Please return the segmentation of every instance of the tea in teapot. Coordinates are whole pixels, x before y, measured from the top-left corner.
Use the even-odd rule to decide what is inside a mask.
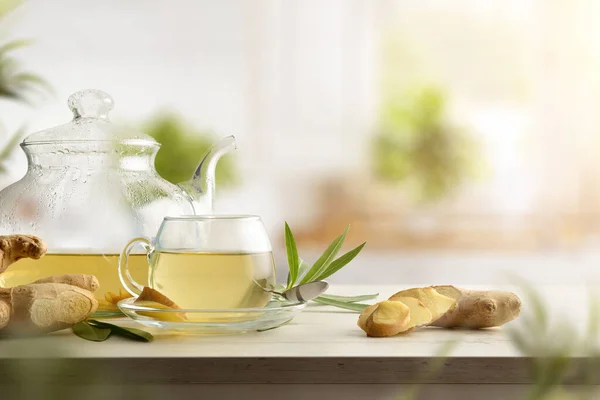
[[[101,286],[97,293],[99,299],[108,303],[124,294],[117,273],[118,256],[122,248],[131,238],[141,236],[152,237],[157,231],[165,215],[191,215],[212,213],[215,184],[215,167],[221,156],[235,149],[235,139],[231,136],[223,139],[206,153],[190,181],[175,185],[161,178],[154,167],[154,160],[160,146],[152,137],[114,125],[108,120],[108,114],[113,107],[113,100],[108,94],[95,90],[85,90],[71,95],[67,103],[75,116],[71,122],[32,134],[20,144],[28,159],[28,170],[23,178],[0,191],[0,234],[24,233],[39,236],[48,244],[48,254],[39,261],[21,260],[0,276],[0,286],[9,287],[53,275],[68,273],[83,273],[96,275]],[[137,279],[147,279],[146,255],[140,254],[131,256],[130,273]],[[104,303],[106,307],[116,309],[115,305]]]

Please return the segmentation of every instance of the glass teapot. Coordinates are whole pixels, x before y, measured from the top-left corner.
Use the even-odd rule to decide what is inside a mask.
[[[95,275],[101,284],[96,296],[102,301],[101,308],[116,309],[115,304],[125,293],[121,288],[117,272],[118,255],[126,243],[134,237],[152,237],[158,230],[164,216],[210,214],[213,210],[216,165],[220,157],[236,147],[234,136],[224,138],[206,153],[190,181],[175,185],[160,177],[154,167],[154,160],[160,146],[153,138],[145,134],[124,129],[110,122],[107,115],[113,107],[113,100],[108,94],[97,90],[83,90],[69,97],[68,104],[74,115],[72,122],[31,134],[20,144],[28,159],[28,170],[23,178],[0,191],[0,234],[24,233],[40,236],[48,245],[48,254],[40,260],[21,260],[0,276],[0,287],[8,287],[28,283],[46,276],[74,273],[86,273]],[[130,260],[132,276],[144,282],[147,266],[145,256]]]

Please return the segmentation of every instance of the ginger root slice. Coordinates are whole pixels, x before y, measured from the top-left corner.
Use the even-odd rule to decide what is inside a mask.
[[[8,306],[9,311],[8,321],[3,329],[12,333],[30,334],[51,332],[67,328],[86,319],[97,310],[98,302],[90,291],[71,285],[60,283],[39,283],[26,285],[5,289],[0,289],[0,303],[5,303],[0,308],[0,321],[2,321],[2,311]]]
[[[0,273],[4,272],[10,265],[23,258],[27,258],[38,259],[45,255],[47,248],[46,244],[39,238],[35,236],[16,234],[14,235],[0,236]]]
[[[161,309],[182,309],[166,296],[158,291],[148,287],[144,287],[144,289],[133,303],[140,306]],[[182,312],[175,313],[173,312],[156,312],[136,311],[137,314],[154,318],[162,321],[177,322],[182,322],[187,320],[187,316]]]
[[[483,291],[463,289],[448,285],[443,286],[434,286],[435,290],[449,297],[453,297],[457,302],[457,306],[432,323],[433,326],[448,328],[463,328],[476,329],[498,327],[503,325],[517,318],[520,313],[521,307],[521,302],[518,296],[511,292],[491,290],[489,291]]]
[[[390,297],[389,300],[396,300],[400,298],[409,297],[414,298],[422,302],[429,310],[432,316],[432,321],[436,321],[438,319],[456,305],[457,300],[455,298],[446,296],[438,292],[432,287],[425,287],[423,288],[414,288],[400,291]]]
[[[378,304],[378,305],[367,319],[365,325],[367,335],[373,337],[384,337],[396,335],[407,330],[410,322],[410,308],[403,303],[391,301],[384,301]]]
[[[360,315],[358,319],[357,324],[362,330],[366,332],[367,330],[366,323],[368,319],[375,310],[379,305],[378,303],[369,306],[364,309]]]
[[[99,283],[96,277],[92,275],[82,274],[64,274],[66,275],[53,276],[37,280],[32,284],[49,283],[61,283],[75,286],[92,292],[96,291],[99,287]]]
[[[408,297],[403,297],[393,300],[389,300],[369,306],[363,310],[358,320],[357,325],[370,336],[378,337],[391,336],[411,331],[419,327],[430,323],[432,319],[431,311],[420,301],[414,298]]]
[[[419,327],[424,326],[432,322],[432,315],[429,309],[419,300],[415,298],[409,297],[397,297],[392,301],[398,301],[406,305],[410,310],[410,319],[406,330],[413,330]]]
[[[180,307],[178,306],[171,300],[169,298],[158,291],[149,287],[144,287],[138,298],[133,302],[136,303],[143,301],[152,301],[166,306],[173,309],[180,309]]]

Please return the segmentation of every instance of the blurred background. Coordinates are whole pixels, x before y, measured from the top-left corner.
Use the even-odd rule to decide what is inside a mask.
[[[0,0],[0,45],[24,39],[33,42],[0,47],[0,131],[4,148],[0,154],[0,187],[21,178],[28,164],[17,144],[25,134],[69,121],[71,115],[65,101],[72,92],[93,87],[110,93],[116,101],[111,120],[133,125],[156,137],[164,145],[156,161],[159,172],[174,183],[189,178],[207,146],[222,136],[234,134],[240,147],[218,169],[218,212],[260,213],[269,229],[280,268],[284,272],[283,223],[288,221],[295,234],[302,257],[312,260],[349,224],[348,248],[367,240],[367,248],[334,281],[350,283],[409,282],[490,283],[509,270],[545,283],[600,281],[600,162],[600,3],[594,0],[454,0],[450,3],[431,0],[324,0],[318,1],[244,0],[105,0],[101,2],[66,0]]]

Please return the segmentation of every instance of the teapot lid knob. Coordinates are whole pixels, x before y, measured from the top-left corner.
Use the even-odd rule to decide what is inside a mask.
[[[114,105],[114,101],[110,95],[100,90],[89,89],[76,92],[69,97],[68,102],[69,107],[73,113],[75,119],[82,118],[89,118],[108,119],[108,114]]]

